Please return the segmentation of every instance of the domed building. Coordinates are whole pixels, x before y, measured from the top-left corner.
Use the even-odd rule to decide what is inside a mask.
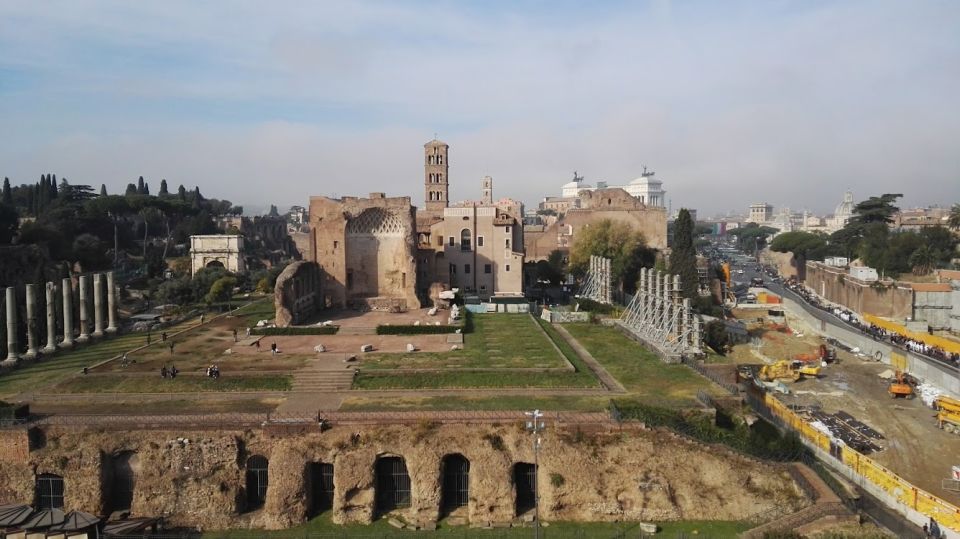
[[[648,206],[655,207],[665,207],[665,192],[662,187],[662,181],[654,177],[655,173],[652,171],[648,171],[645,166],[642,176],[633,180],[627,185],[623,187],[630,195],[636,198],[642,203]]]

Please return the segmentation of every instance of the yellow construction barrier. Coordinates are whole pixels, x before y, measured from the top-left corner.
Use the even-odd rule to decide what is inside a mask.
[[[960,353],[960,342],[955,341],[947,338],[909,330],[903,325],[868,314],[863,314],[864,321],[882,328],[888,331],[896,333],[919,342],[922,342],[928,345],[937,347],[947,352],[954,353]]]
[[[813,428],[809,423],[770,394],[764,394],[764,403],[773,414],[797,432],[803,438],[822,450],[838,457],[842,463],[852,469],[854,473],[866,479],[901,503],[926,516],[934,519],[942,526],[960,532],[960,508],[918,488],[868,457],[846,446],[840,446],[838,456],[836,450],[831,451],[830,439],[823,433]]]

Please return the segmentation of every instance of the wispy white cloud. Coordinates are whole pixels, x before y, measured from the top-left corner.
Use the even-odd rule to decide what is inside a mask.
[[[494,175],[499,193],[534,201],[557,190],[575,168],[593,180],[628,181],[647,163],[663,175],[672,203],[710,211],[743,206],[755,199],[817,209],[831,209],[843,188],[852,187],[858,196],[883,191],[909,191],[912,203],[948,203],[960,198],[960,72],[960,8],[951,3],[882,1],[581,4],[332,2],[9,2],[0,4],[0,114],[12,128],[0,132],[0,173],[25,182],[46,171],[117,189],[137,175],[201,186],[204,191],[240,202],[261,201],[266,194],[280,204],[301,203],[311,194],[385,191],[421,198],[420,145],[436,131],[452,145],[454,197],[474,197],[480,176]]]

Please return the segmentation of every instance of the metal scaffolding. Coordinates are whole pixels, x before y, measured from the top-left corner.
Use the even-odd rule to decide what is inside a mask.
[[[589,260],[588,271],[583,284],[580,289],[578,296],[592,300],[600,303],[609,304],[613,303],[612,297],[613,293],[611,285],[611,259],[592,255]]]
[[[668,357],[679,357],[685,355],[701,353],[701,336],[700,319],[692,314],[689,299],[682,298],[680,294],[680,277],[644,267],[640,274],[639,288],[620,317],[620,324],[649,344],[657,348]]]

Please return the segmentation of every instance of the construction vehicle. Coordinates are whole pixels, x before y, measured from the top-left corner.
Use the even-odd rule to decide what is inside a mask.
[[[934,407],[938,410],[937,419],[940,428],[952,433],[960,434],[960,400],[940,395],[934,401]]]
[[[762,381],[771,382],[779,380],[790,380],[794,382],[799,381],[803,376],[818,377],[821,369],[819,366],[812,365],[808,365],[801,361],[796,361],[782,360],[770,365],[765,365],[760,369],[759,374]]]
[[[909,399],[915,397],[913,388],[905,379],[905,375],[901,370],[896,370],[895,379],[892,379],[888,387],[888,391],[892,398],[896,398],[901,397]]]
[[[825,344],[821,344],[815,354],[799,354],[794,356],[794,360],[806,363],[817,363],[824,362],[831,363],[836,361],[836,353],[835,349],[829,348]]]

